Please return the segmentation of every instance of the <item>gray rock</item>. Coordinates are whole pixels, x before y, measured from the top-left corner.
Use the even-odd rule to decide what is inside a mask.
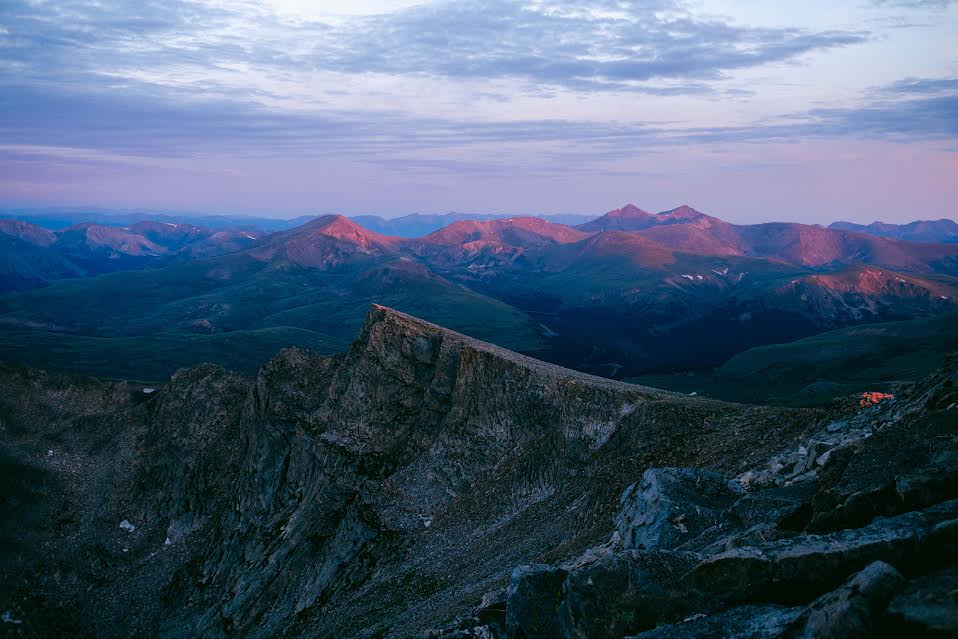
[[[814,484],[806,482],[751,491],[739,499],[720,515],[720,522],[676,549],[696,552],[709,556],[735,548],[763,543],[794,535],[804,527],[808,517],[810,501],[814,493]]]
[[[617,639],[623,635],[654,627],[658,624],[682,618],[698,607],[698,597],[688,589],[683,577],[698,561],[697,556],[687,553],[656,550],[648,551],[629,550],[603,558],[591,565],[570,572],[565,585],[561,613],[561,637],[569,639]]]
[[[958,498],[958,449],[954,446],[958,433],[958,420],[933,414],[923,416],[906,426],[897,423],[869,437],[833,449],[828,453],[827,464],[820,465],[819,490],[814,500],[810,528],[816,531],[826,531],[865,525],[876,516],[889,516],[926,507],[945,500]]]
[[[902,636],[958,637],[958,569],[952,568],[918,578],[909,583],[905,589],[892,600],[888,608],[886,622],[889,626],[890,632]]]
[[[954,553],[950,535],[944,529],[934,541],[930,533],[936,525],[949,520],[958,508],[958,502],[949,502],[940,506],[891,518],[878,518],[869,526],[823,535],[808,534],[732,550],[708,558],[695,568],[690,577],[699,589],[729,604],[748,602],[800,603],[836,587],[850,575],[876,560],[883,560],[901,566],[921,560],[925,555],[936,555],[941,562]]]
[[[749,527],[761,524],[772,524],[798,530],[804,526],[804,512],[809,506],[814,493],[814,486],[805,483],[786,486],[751,492],[738,500],[730,507],[729,514],[740,521],[744,526]]]
[[[490,632],[494,631],[504,636],[507,623],[507,605],[508,589],[500,589],[495,591],[488,593],[483,597],[476,614],[477,621],[484,627],[488,628]]]
[[[802,615],[803,626],[798,635],[804,639],[850,639],[870,637],[876,634],[879,624],[879,617],[895,594],[905,585],[905,580],[900,573],[887,563],[876,561],[855,575],[838,589],[821,597],[811,604]]]
[[[851,639],[874,636],[877,632],[881,614],[891,599],[905,584],[905,579],[891,566],[880,561],[872,563],[837,589],[820,597],[809,606],[785,608],[773,605],[752,605],[733,608],[713,615],[697,614],[679,623],[662,626],[639,635],[633,639],[714,639]]]
[[[553,639],[559,635],[559,609],[563,599],[563,584],[568,574],[564,569],[546,565],[518,566],[512,573],[508,589],[506,609],[506,624],[509,637],[522,637],[526,639]]]
[[[763,606],[744,606],[735,608],[713,615],[695,615],[679,623],[662,626],[627,639],[776,639],[783,636],[786,631],[799,617],[803,610],[799,607],[787,608],[771,605]]]
[[[629,486],[620,498],[622,509],[615,523],[624,548],[649,549],[656,548],[669,549],[677,547],[722,521],[725,511],[744,493],[740,485],[712,472],[685,468],[654,468],[646,471],[640,483]]]
[[[848,427],[848,420],[838,420],[831,423],[827,426],[827,432],[834,433],[840,431]]]
[[[759,488],[777,485],[781,483],[782,479],[777,473],[784,467],[779,464],[777,464],[770,469],[760,470],[751,469],[737,477],[737,481],[745,488]]]

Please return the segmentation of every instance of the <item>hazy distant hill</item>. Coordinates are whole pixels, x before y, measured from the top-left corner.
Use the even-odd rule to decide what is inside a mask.
[[[192,225],[215,230],[237,228],[262,231],[275,231],[302,225],[317,215],[305,215],[289,219],[254,216],[189,213],[176,214],[146,211],[102,211],[78,208],[65,208],[63,209],[8,209],[0,210],[0,219],[9,219],[26,221],[47,229],[56,230],[83,223],[94,223],[106,226],[129,226],[143,221]]]
[[[877,221],[867,225],[863,225],[842,221],[831,224],[829,228],[835,229],[855,231],[877,236],[917,242],[942,242],[951,243],[958,242],[958,223],[947,219],[916,221],[905,224],[891,224]]]
[[[0,219],[20,220],[51,230],[56,230],[83,223],[93,223],[108,226],[129,226],[139,223],[173,223],[179,225],[189,225],[216,230],[231,229],[242,229],[272,232],[295,228],[323,214],[304,215],[291,218],[212,214],[168,213],[144,211],[103,211],[67,208],[63,209],[14,209],[0,210]],[[468,220],[486,220],[508,218],[511,214],[461,213],[451,212],[442,214],[415,213],[391,218],[386,218],[372,214],[347,216],[368,229],[387,235],[403,237],[420,237],[457,221]],[[543,214],[536,217],[568,225],[578,225],[597,217],[589,214]]]
[[[74,278],[127,270],[133,270],[203,257],[226,254],[248,248],[263,236],[263,232],[242,230],[215,230],[184,223],[145,221],[122,227],[84,222],[54,231],[20,220],[0,219],[0,294],[40,287],[61,279]]]
[[[507,214],[473,214],[452,212],[444,214],[414,214],[388,219],[372,215],[350,216],[352,220],[371,230],[387,235],[409,238],[420,237],[441,229],[455,222],[464,221],[484,221],[510,218],[515,217]],[[533,216],[537,218],[560,224],[571,225],[581,224],[595,217],[591,215],[561,214],[546,214]]]

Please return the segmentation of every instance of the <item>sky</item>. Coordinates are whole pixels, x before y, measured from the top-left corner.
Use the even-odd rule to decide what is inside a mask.
[[[565,0],[262,0],[3,0],[0,4],[0,207],[67,206],[292,216],[311,213],[376,214],[388,217],[416,212],[601,213],[630,201],[651,212],[686,204],[738,223],[778,220],[824,223],[841,219],[863,222],[958,217],[958,3],[947,0],[659,0],[572,2]]]

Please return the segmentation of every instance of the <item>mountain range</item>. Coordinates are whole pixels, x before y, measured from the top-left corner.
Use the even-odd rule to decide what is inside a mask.
[[[129,270],[200,257],[206,257],[239,251],[253,244],[263,233],[244,230],[215,230],[182,223],[143,221],[124,227],[106,226],[87,222],[54,231],[20,220],[0,219],[0,293],[35,288],[63,278],[90,276],[114,271]]]
[[[287,218],[213,214],[162,213],[143,211],[99,211],[87,209],[64,208],[34,210],[24,209],[8,210],[0,209],[0,219],[9,219],[29,222],[51,230],[56,230],[82,223],[94,223],[105,226],[124,227],[146,220],[162,223],[196,226],[218,230],[231,229],[255,230],[262,234],[297,227],[321,215],[316,214]],[[389,218],[369,214],[350,216],[354,221],[371,230],[385,234],[406,237],[416,237],[430,233],[456,221],[471,220],[477,221],[507,218],[510,214],[448,212],[439,214],[415,213]],[[583,223],[597,216],[589,214],[542,214],[537,216],[554,222],[572,225]]]
[[[949,219],[938,219],[940,220],[916,221],[905,224],[893,224],[876,221],[868,225],[864,225],[841,221],[831,224],[829,228],[841,230],[855,231],[877,236],[919,242],[958,242],[958,223]]]
[[[958,244],[910,242],[846,230],[791,223],[734,225],[684,205],[655,215],[629,205],[574,226],[533,217],[456,220],[418,238],[379,233],[340,215],[321,216],[296,227],[268,233],[238,229],[215,229],[183,223],[144,221],[119,228],[83,223],[56,232],[15,220],[0,220],[3,280],[8,295],[0,298],[0,350],[8,359],[115,377],[160,381],[180,366],[212,361],[251,372],[280,347],[295,345],[330,353],[347,347],[370,303],[381,303],[487,341],[583,371],[616,377],[716,367],[735,355],[759,346],[793,341],[847,326],[933,317],[955,309],[958,298]]]

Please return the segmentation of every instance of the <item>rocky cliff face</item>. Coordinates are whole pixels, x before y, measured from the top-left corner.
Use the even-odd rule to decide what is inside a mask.
[[[590,639],[747,638],[954,637],[958,632],[958,602],[956,598],[958,507],[958,422],[953,411],[958,405],[958,360],[953,359],[947,368],[896,397],[867,394],[854,406],[839,410],[798,446],[771,457],[767,463],[733,477],[694,468],[651,468],[622,493],[614,531],[606,542],[562,563],[517,565],[506,589],[489,592],[475,612],[431,633],[433,637],[586,638]]]
[[[894,568],[871,568],[881,582],[898,584],[905,551],[862,553],[797,592],[762,599],[763,582],[782,584],[779,556],[790,556],[788,544],[873,524],[875,514],[911,517],[894,525],[924,539],[949,516],[940,503],[955,482],[928,469],[935,450],[954,450],[943,379],[864,412],[856,405],[839,415],[726,404],[591,377],[505,351],[385,308],[373,307],[349,352],[328,359],[297,350],[284,350],[252,380],[209,365],[181,371],[156,390],[6,367],[1,370],[0,415],[4,491],[0,607],[11,614],[2,627],[16,635],[258,637],[553,636],[620,636],[681,621],[687,614],[740,614],[735,607],[760,601],[765,610],[811,619],[797,606],[837,585],[871,559],[886,559]],[[896,454],[900,465],[867,466],[868,458]],[[899,424],[908,424],[909,446],[896,446]],[[752,546],[771,560],[750,563]],[[912,488],[897,488],[903,472]],[[903,514],[937,507],[933,514]]]

